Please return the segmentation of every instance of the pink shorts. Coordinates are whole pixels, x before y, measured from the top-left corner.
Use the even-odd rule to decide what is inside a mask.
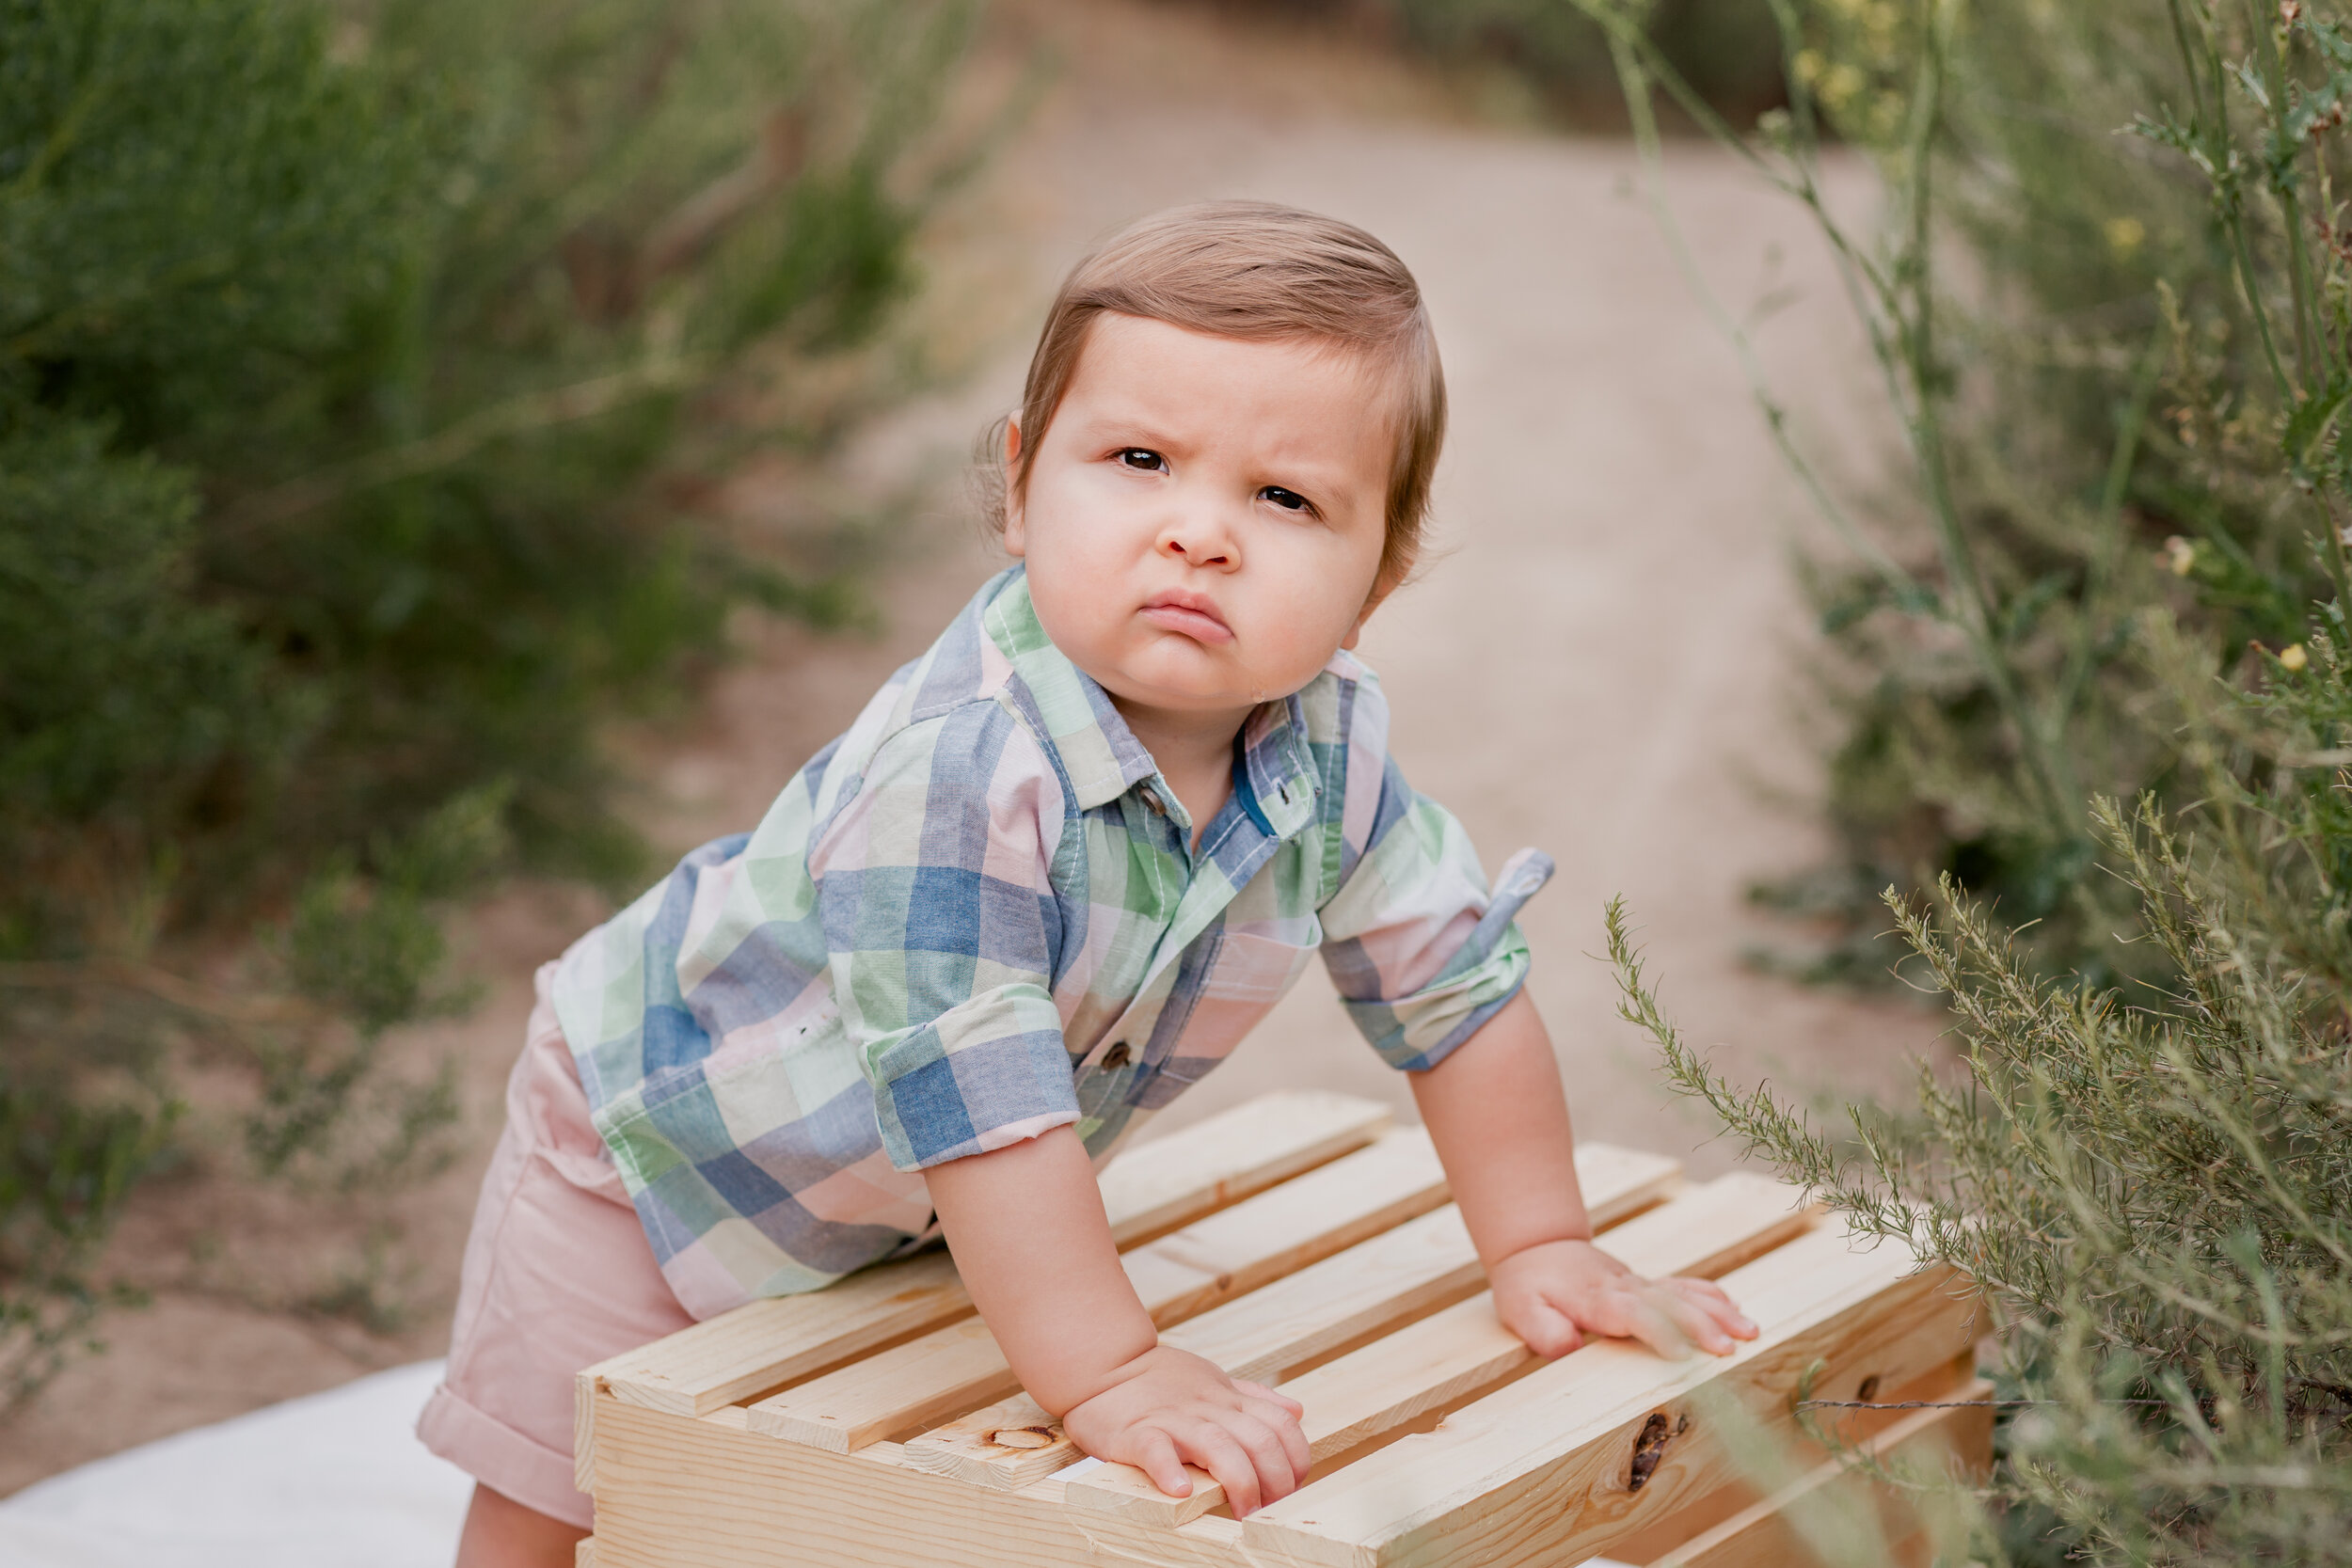
[[[537,1001],[507,1087],[507,1122],[483,1186],[466,1252],[445,1378],[420,1417],[418,1434],[427,1448],[514,1501],[584,1528],[592,1525],[592,1501],[573,1484],[574,1376],[580,1370],[688,1326],[692,1321],[666,1283],[598,1132],[549,998],[553,962],[536,974]]]

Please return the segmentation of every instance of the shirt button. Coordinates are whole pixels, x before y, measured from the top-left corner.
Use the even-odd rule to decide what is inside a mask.
[[[1131,1054],[1126,1041],[1115,1042],[1101,1058],[1103,1069],[1115,1071],[1124,1068],[1128,1064]]]
[[[1166,809],[1161,799],[1154,789],[1146,784],[1139,790],[1139,797],[1148,809],[1156,814],[1164,814]]]

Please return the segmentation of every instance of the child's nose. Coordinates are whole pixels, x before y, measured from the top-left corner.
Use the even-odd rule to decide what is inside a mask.
[[[1193,515],[1177,520],[1162,532],[1158,546],[1163,554],[1200,567],[1223,566],[1229,569],[1238,563],[1238,552],[1232,531],[1220,518]]]

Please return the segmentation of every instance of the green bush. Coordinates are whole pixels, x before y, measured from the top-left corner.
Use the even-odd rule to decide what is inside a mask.
[[[929,202],[969,162],[917,146],[968,29],[968,8],[916,0],[0,0],[0,1375],[21,1389],[49,1369],[103,1295],[81,1272],[144,1168],[174,1141],[174,1063],[234,1064],[249,1085],[242,1139],[258,1170],[377,1184],[433,1157],[451,1083],[377,1083],[374,1042],[386,1029],[455,1006],[437,921],[447,902],[516,865],[618,886],[644,872],[642,847],[612,812],[598,722],[663,698],[695,661],[723,653],[729,609],[741,602],[832,621],[855,608],[845,582],[786,577],[695,513],[707,478],[755,438],[812,449],[891,379],[856,354],[914,284],[908,243]],[[816,360],[837,391],[771,411]]]
[[[1422,57],[1446,65],[1477,64],[1507,72],[1553,118],[1573,125],[1620,124],[1621,103],[1604,30],[1571,6],[1557,0],[1276,0],[1282,8],[1390,40]],[[1784,101],[1780,39],[1769,13],[1748,0],[1653,0],[1642,8],[1642,25],[1661,54],[1704,100],[1723,113],[1749,118]],[[1240,5],[1225,0],[1227,9],[1264,9],[1264,0]]]
[[[2352,16],[2338,3],[1868,4],[1772,1],[1790,58],[1790,106],[1748,135],[1716,133],[1820,217],[1863,313],[1909,448],[1905,483],[1867,524],[1838,506],[1774,405],[1772,425],[1851,548],[1818,573],[1853,729],[1835,769],[1832,810],[1854,853],[1846,886],[1877,879],[1922,981],[1950,1001],[1964,1074],[1923,1065],[1915,1110],[1855,1104],[1827,1129],[1772,1093],[1726,1082],[1676,1035],[1640,968],[1621,909],[1610,923],[1629,1016],[1660,1043],[1671,1082],[1858,1228],[1974,1272],[2003,1316],[2001,1456],[1977,1560],[2201,1564],[2352,1562],[2352,643],[2345,627],[2352,462],[2340,430],[2352,391],[2352,245],[2340,202],[2352,101]],[[1823,116],[1880,166],[1889,211],[1876,237],[1844,227],[1821,200],[1816,143]],[[1637,119],[1659,84],[1705,115],[1626,11],[1579,0],[1610,28]],[[1965,258],[1965,297],[1945,278]]]
[[[1605,33],[1579,11],[1555,0],[1374,0],[1410,42],[1443,58],[1485,58],[1509,67],[1572,120],[1590,120],[1604,116],[1618,102]],[[1779,39],[1767,11],[1740,0],[1659,0],[1644,8],[1644,27],[1661,55],[1706,102],[1725,114],[1751,118],[1781,102],[1783,90]]]
[[[2154,609],[2217,648],[2281,650],[2298,641],[2313,601],[2337,591],[2332,527],[2280,439],[2298,403],[2321,415],[2332,351],[2307,328],[2336,303],[2294,300],[2292,275],[2328,252],[2255,176],[2284,126],[2232,119],[2183,51],[2162,0],[2051,8],[2022,0],[1989,0],[1928,26],[1917,10],[1855,0],[1790,15],[1790,62],[1807,109],[1886,172],[1899,237],[1875,258],[1849,235],[1848,262],[1919,467],[1868,515],[1841,519],[1855,547],[1810,574],[1832,655],[1825,678],[1849,724],[1831,768],[1832,815],[1847,847],[1843,864],[1767,896],[1843,910],[1852,940],[1820,958],[1816,973],[1862,981],[1885,975],[1874,891],[1889,882],[1925,891],[1944,873],[1999,907],[2046,969],[2115,978],[2133,972],[2134,954],[2110,937],[2129,905],[2102,876],[2087,800],[2094,794],[2193,800],[2179,734],[2147,717],[2169,699],[2136,638],[2143,614]],[[2164,117],[2198,115],[2226,149],[2173,146]],[[1929,252],[1937,245],[1965,250],[1970,273],[1964,300]],[[2289,333],[2291,363],[2274,371],[2257,295]],[[1813,132],[1783,115],[1768,119],[1766,138],[1790,149]],[[2342,159],[2341,135],[2322,123],[2309,152],[2330,166]],[[1923,132],[1911,113],[1931,73],[1935,111]],[[2219,158],[2227,188],[2212,189],[2198,158]]]

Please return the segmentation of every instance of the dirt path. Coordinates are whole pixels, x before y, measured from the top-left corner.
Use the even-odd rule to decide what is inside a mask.
[[[1735,1070],[1853,1087],[1884,1083],[1936,1030],[1932,1014],[1811,993],[1743,971],[1739,953],[1758,935],[1740,893],[1756,877],[1807,863],[1822,844],[1806,814],[1767,804],[1767,789],[1804,797],[1818,749],[1790,718],[1805,624],[1785,559],[1798,507],[1723,341],[1696,309],[1633,185],[1629,149],[1480,124],[1454,89],[1370,52],[1131,0],[1036,0],[997,8],[991,81],[1043,41],[1066,61],[1059,84],[987,178],[932,233],[930,314],[977,348],[977,373],[866,432],[850,465],[879,494],[923,471],[948,475],[985,420],[1012,403],[1042,299],[1088,238],[1139,212],[1209,195],[1276,198],[1358,220],[1387,239],[1418,273],[1433,300],[1454,402],[1454,434],[1438,485],[1442,560],[1375,620],[1364,647],[1393,697],[1397,752],[1408,777],[1464,818],[1491,866],[1522,843],[1549,849],[1562,871],[1523,921],[1538,959],[1532,987],[1559,1041],[1583,1133],[1682,1152],[1707,1131],[1663,1100],[1597,962],[1604,899],[1629,896],[1673,1011]],[[469,1155],[391,1213],[405,1234],[378,1293],[409,1308],[391,1333],[305,1309],[366,1256],[363,1223],[320,1226],[314,1206],[245,1197],[228,1223],[200,1180],[144,1200],[113,1251],[156,1302],[106,1322],[110,1354],[82,1362],[0,1433],[0,1492],[126,1445],[441,1350],[459,1251],[528,999],[529,972],[596,916],[581,895],[525,887],[470,914],[462,940],[491,989],[473,1018],[397,1042],[415,1060],[454,1051],[466,1075]],[[750,824],[800,761],[842,726],[888,671],[922,647],[993,563],[945,483],[877,583],[887,629],[871,641],[769,628],[684,726],[628,742],[648,762],[644,820],[667,848]],[[1671,159],[1673,193],[1724,293],[1742,305],[1764,291],[1772,253],[1799,297],[1762,334],[1766,360],[1813,426],[1867,431],[1856,347],[1801,214],[1696,150]],[[1316,1082],[1406,1103],[1405,1088],[1356,1038],[1314,974],[1232,1063],[1155,1125],[1164,1130],[1278,1085]]]

